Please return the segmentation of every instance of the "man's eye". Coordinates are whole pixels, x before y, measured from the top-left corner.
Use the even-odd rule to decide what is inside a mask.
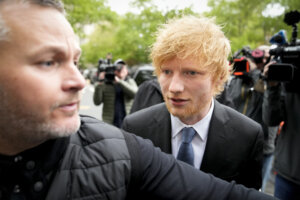
[[[46,67],[51,67],[55,65],[55,62],[53,61],[44,61],[46,62],[41,62],[40,64]]]
[[[172,72],[169,70],[163,70],[161,71],[165,74],[170,74]]]
[[[186,74],[189,75],[193,76],[197,74],[197,72],[193,71],[187,71]]]

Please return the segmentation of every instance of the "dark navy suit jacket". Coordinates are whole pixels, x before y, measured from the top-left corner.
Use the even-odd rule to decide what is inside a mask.
[[[261,176],[263,152],[263,134],[261,126],[251,119],[228,107],[214,100],[214,108],[208,134],[207,142],[200,170],[211,174],[227,181],[235,181],[248,187],[258,189],[261,187]],[[160,147],[162,151],[172,154],[171,135],[171,120],[170,115],[164,103],[161,103],[136,112],[129,115],[124,119],[122,128],[127,131],[151,140],[155,146]]]

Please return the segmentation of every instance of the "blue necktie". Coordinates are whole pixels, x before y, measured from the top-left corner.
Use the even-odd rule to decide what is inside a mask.
[[[193,127],[186,127],[182,129],[182,142],[178,152],[177,159],[185,162],[193,166],[194,166],[194,154],[191,142],[196,132]]]

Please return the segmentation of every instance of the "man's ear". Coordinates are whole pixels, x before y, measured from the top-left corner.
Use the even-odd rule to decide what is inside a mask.
[[[224,74],[222,75],[218,78],[216,80],[216,85],[219,85],[223,83],[225,78],[225,75]]]
[[[226,74],[224,74],[214,80],[214,83],[215,91],[219,89],[218,88],[222,85],[224,85],[225,81],[223,80],[226,78]]]

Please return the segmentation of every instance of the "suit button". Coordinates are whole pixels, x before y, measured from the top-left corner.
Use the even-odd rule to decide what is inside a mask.
[[[14,162],[17,162],[15,163],[22,161],[23,157],[21,156],[17,156],[14,158]]]
[[[40,192],[43,188],[43,183],[40,181],[39,181],[35,183],[34,186],[34,191],[36,192]]]
[[[20,193],[21,190],[19,185],[15,185],[13,191],[13,193],[18,194],[16,193]]]
[[[33,161],[28,161],[26,164],[26,169],[31,170],[35,168],[35,162]]]

